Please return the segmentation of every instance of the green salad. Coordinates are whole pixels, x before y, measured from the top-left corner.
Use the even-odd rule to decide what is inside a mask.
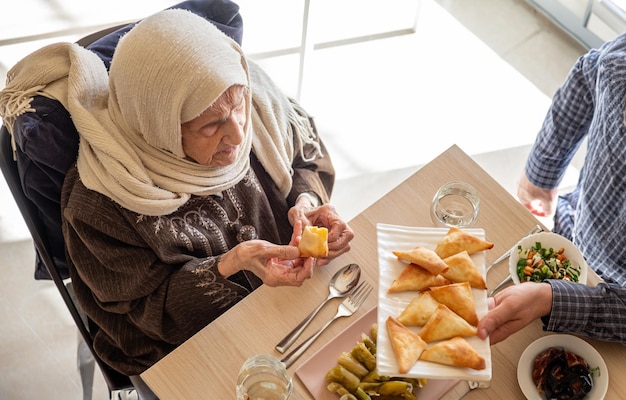
[[[578,283],[581,270],[579,266],[573,265],[564,253],[564,249],[545,248],[541,246],[541,242],[536,242],[534,246],[528,249],[518,246],[519,259],[517,263],[516,273],[519,278],[520,282],[540,282],[545,279],[556,279],[569,280]]]

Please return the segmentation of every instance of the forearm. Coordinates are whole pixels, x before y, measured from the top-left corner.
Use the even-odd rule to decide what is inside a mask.
[[[288,203],[291,205],[295,205],[300,196],[301,194],[306,193],[310,194],[317,198],[319,205],[321,205],[329,202],[334,179],[334,176],[318,171],[312,171],[308,169],[298,169],[294,171],[292,189],[288,197]]]
[[[566,80],[554,95],[549,109],[529,155],[525,168],[525,172],[530,181],[536,186],[549,189],[557,187],[564,175],[567,167],[586,134],[593,117],[594,109],[593,97],[594,91],[593,83],[596,72],[595,64],[596,58],[593,54],[581,57],[571,71]]]
[[[602,283],[595,287],[552,280],[549,280],[553,292],[552,311],[547,317],[543,318],[545,329],[549,331],[579,333],[584,334],[596,339],[626,343],[626,288]]]
[[[294,145],[295,156],[292,165],[293,170],[292,183],[292,188],[288,198],[289,204],[294,205],[299,195],[303,193],[312,193],[319,198],[322,204],[327,203],[330,199],[335,179],[335,170],[330,157],[322,140],[317,136],[316,142],[319,146],[319,153],[316,147],[312,144],[304,143],[300,148],[300,139],[296,137]]]

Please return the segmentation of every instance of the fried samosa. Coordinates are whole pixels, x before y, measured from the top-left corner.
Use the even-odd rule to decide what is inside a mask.
[[[438,243],[435,249],[440,258],[444,259],[465,250],[470,255],[483,250],[491,249],[495,244],[481,239],[467,232],[455,227],[451,227],[447,233]]]
[[[426,342],[429,343],[441,340],[445,340],[457,336],[472,336],[477,334],[477,328],[471,325],[457,314],[449,309],[446,305],[440,304],[437,309],[431,316],[427,322],[417,334]]]
[[[478,323],[478,317],[476,312],[474,300],[471,287],[469,282],[461,282],[442,286],[429,288],[432,297],[440,303],[445,305],[451,310],[461,317],[471,325],[476,326]]]
[[[449,267],[449,270],[441,274],[446,278],[455,283],[468,281],[472,287],[479,289],[485,289],[487,288],[485,279],[476,266],[467,251],[465,250],[448,257],[443,260]]]
[[[403,374],[407,373],[419,358],[420,355],[426,347],[427,343],[415,333],[410,330],[405,326],[391,316],[389,316],[386,321],[386,325],[389,337],[399,368],[399,372]]]
[[[476,351],[466,340],[461,337],[454,337],[452,339],[438,343],[424,350],[420,356],[420,360],[429,361],[450,366],[463,367],[479,370],[486,369],[486,364],[485,359],[479,355]]]
[[[306,226],[303,231],[298,247],[300,250],[300,257],[324,257],[328,255],[328,229],[324,227]]]
[[[432,275],[430,272],[415,264],[408,264],[402,271],[398,277],[392,283],[387,293],[390,293],[408,291],[419,291],[428,287],[445,285],[452,283],[441,275]]]
[[[417,296],[416,295],[397,318],[399,322],[406,326],[424,326],[432,314],[437,308],[440,303],[433,298],[429,290],[420,292]]]
[[[447,271],[449,268],[435,251],[419,246],[417,246],[412,249],[405,251],[393,251],[393,254],[400,260],[415,264],[427,270],[433,275],[437,275]]]

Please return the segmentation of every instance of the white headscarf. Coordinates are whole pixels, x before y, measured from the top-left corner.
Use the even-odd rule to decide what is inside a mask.
[[[111,198],[123,207],[144,215],[165,215],[174,211],[188,200],[190,196],[214,194],[234,185],[241,180],[249,168],[249,154],[252,148],[285,197],[291,188],[291,163],[293,159],[293,128],[300,143],[317,143],[308,120],[297,113],[293,106],[258,67],[248,63],[240,47],[208,21],[186,10],[165,10],[140,22],[121,39],[115,51],[108,74],[101,60],[93,53],[75,44],[63,43],[48,46],[28,56],[9,71],[7,86],[0,94],[0,113],[11,130],[15,117],[28,110],[33,95],[40,94],[59,100],[69,112],[80,135],[78,166],[80,177],[85,186]],[[182,147],[181,124],[197,117],[213,103],[226,89],[235,84],[249,86],[252,97],[248,96],[244,139],[234,163],[223,167],[207,167],[185,158]]]

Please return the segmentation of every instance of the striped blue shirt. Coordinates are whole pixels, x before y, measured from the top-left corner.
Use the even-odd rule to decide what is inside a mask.
[[[596,287],[557,280],[546,280],[552,287],[553,295],[552,312],[547,316],[542,318],[545,329],[549,331],[582,334],[599,340],[619,342],[626,344],[626,305],[624,299],[626,299],[626,288],[613,284],[601,283]]]
[[[555,219],[554,231],[568,237],[582,252],[590,266],[606,281],[626,286],[626,125],[625,121],[626,87],[626,33],[616,39],[590,51],[579,59],[570,72],[566,80],[556,93],[525,167],[526,174],[532,183],[543,188],[556,188],[563,177],[567,167],[583,140],[587,138],[587,151],[576,188],[572,193],[559,197]]]

